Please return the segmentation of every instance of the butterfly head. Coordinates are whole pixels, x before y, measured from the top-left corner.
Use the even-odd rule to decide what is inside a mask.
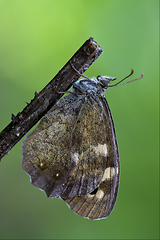
[[[101,87],[103,89],[107,89],[109,87],[109,83],[112,81],[116,80],[116,78],[115,77],[111,77],[107,76],[98,75],[97,78],[98,83]]]
[[[97,78],[93,78],[91,79],[87,77],[86,79],[81,79],[73,84],[73,88],[75,92],[82,94],[91,93],[92,92],[99,94],[103,94],[106,89],[108,89],[109,85],[110,82],[116,79],[117,78],[106,76],[104,76],[98,75]]]

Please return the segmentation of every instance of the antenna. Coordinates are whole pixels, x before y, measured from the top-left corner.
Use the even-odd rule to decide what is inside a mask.
[[[144,74],[142,73],[140,77],[136,79],[131,80],[127,82],[120,84],[120,83],[129,77],[135,72],[133,71],[135,70],[131,69],[131,73],[117,83],[113,85],[109,85],[109,87],[121,86],[122,85],[135,81],[140,79],[143,78]]]

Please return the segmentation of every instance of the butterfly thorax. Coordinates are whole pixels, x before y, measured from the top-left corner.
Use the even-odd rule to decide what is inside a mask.
[[[102,76],[100,75],[96,77],[98,78],[88,79],[82,79],[74,83],[73,86],[74,92],[79,93],[81,95],[94,95],[92,94],[99,95],[103,95],[106,89],[108,89],[110,81],[112,81],[116,79],[116,78],[106,76]]]

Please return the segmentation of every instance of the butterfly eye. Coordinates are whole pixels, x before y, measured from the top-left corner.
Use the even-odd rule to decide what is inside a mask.
[[[99,80],[99,79],[101,76],[102,75],[98,75],[97,78],[98,82]]]

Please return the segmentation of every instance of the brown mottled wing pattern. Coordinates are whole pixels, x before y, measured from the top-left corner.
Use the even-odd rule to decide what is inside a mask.
[[[66,199],[72,197],[85,195],[95,190],[101,182],[105,171],[107,159],[107,139],[106,139],[108,127],[100,106],[95,101],[93,105],[87,103],[85,96],[71,94],[61,99],[45,116],[38,125],[24,140],[22,146],[22,152],[23,156],[22,167],[30,176],[33,185],[38,188],[43,189],[48,197],[60,197]]]
[[[119,157],[117,143],[114,126],[110,110],[108,105],[106,99],[102,97],[99,101],[99,103],[102,107],[103,117],[103,121],[105,125],[105,131],[101,134],[106,134],[107,140],[107,159],[105,163],[105,170],[103,174],[103,178],[97,188],[93,191],[83,196],[79,196],[67,198],[62,198],[69,206],[74,212],[81,216],[91,219],[99,219],[106,218],[111,212],[115,204],[117,196],[119,185],[119,173],[120,175]]]

